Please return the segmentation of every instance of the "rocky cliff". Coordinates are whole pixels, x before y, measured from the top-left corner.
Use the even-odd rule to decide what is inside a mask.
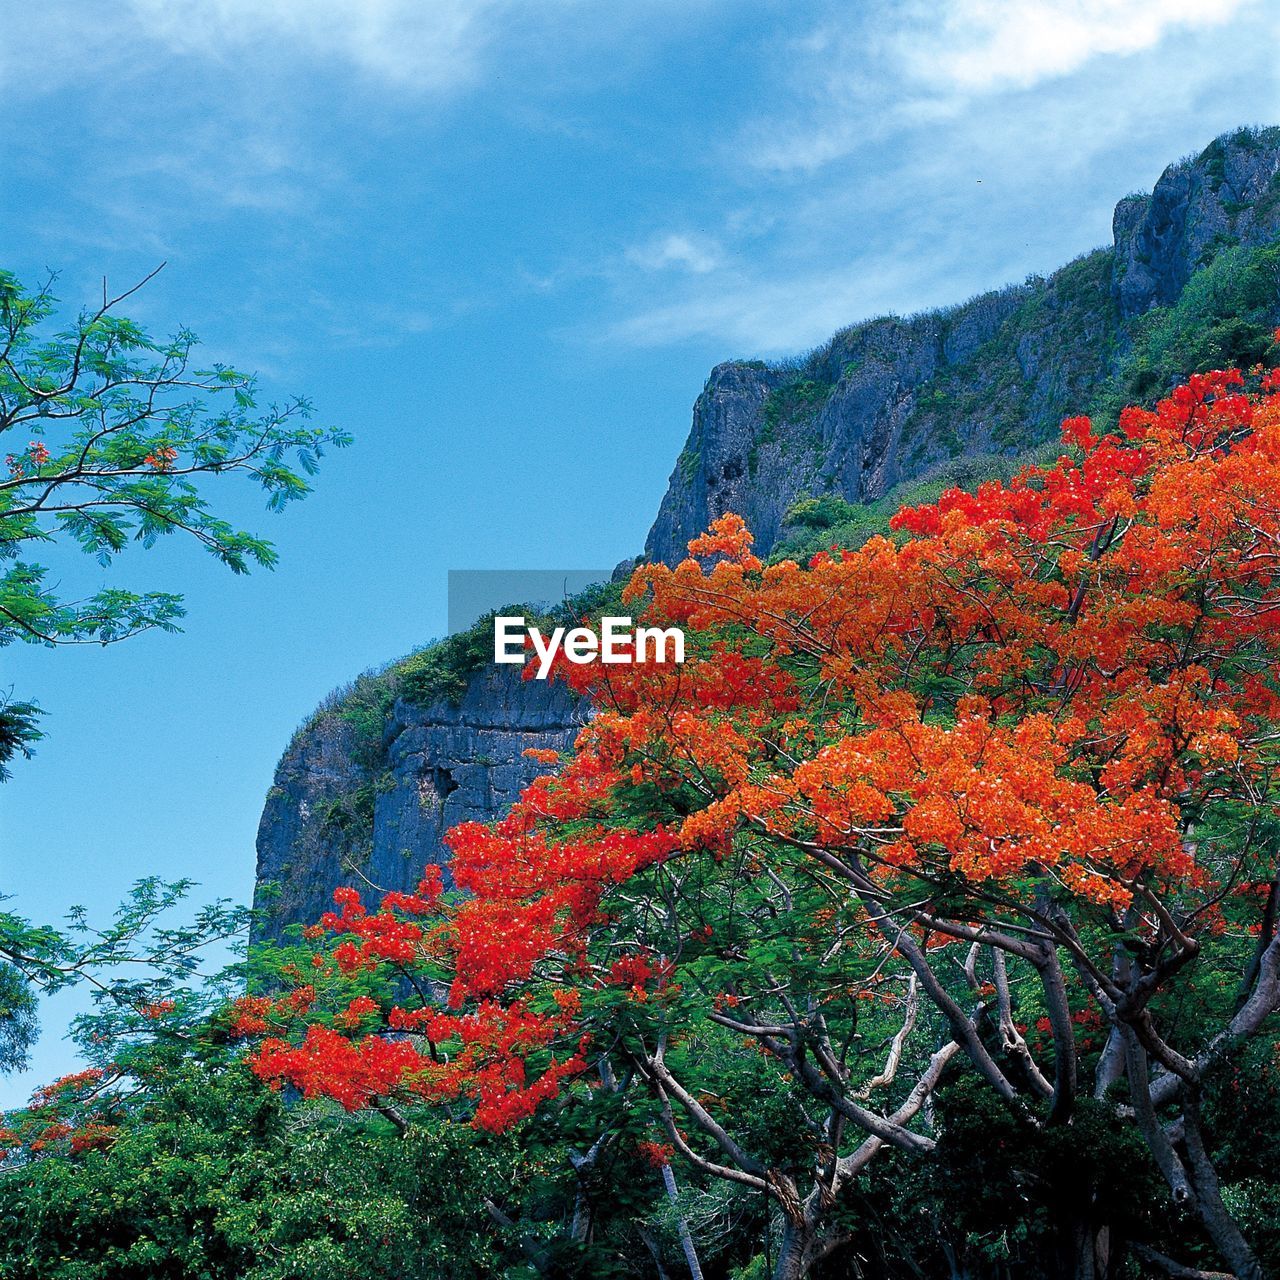
[[[541,769],[523,753],[530,748],[567,749],[584,719],[585,709],[560,683],[521,681],[518,668],[488,666],[468,675],[462,696],[437,698],[423,707],[398,694],[396,669],[366,682],[390,698],[383,723],[371,722],[344,697],[337,698],[300,729],[281,760],[259,825],[256,905],[264,912],[257,938],[278,936],[287,924],[312,922],[330,906],[334,887],[353,884],[373,898],[377,890],[414,888],[428,863],[446,864],[443,834],[458,822],[491,820],[503,813]]]
[[[1166,170],[1150,195],[1125,197],[1115,209],[1113,245],[1085,255],[1051,275],[911,319],[881,318],[844,330],[803,360],[777,364],[735,361],[715,368],[694,407],[693,425],[648,538],[646,557],[671,563],[683,557],[686,542],[728,509],[746,516],[761,549],[800,553],[806,531],[824,544],[863,536],[888,506],[932,496],[941,482],[968,483],[1008,470],[1015,458],[1054,435],[1062,416],[1088,410],[1107,418],[1127,401],[1150,399],[1195,368],[1254,363],[1268,353],[1280,305],[1280,129],[1238,131]],[[586,711],[560,687],[520,679],[484,661],[487,638],[477,631],[413,656],[331,698],[296,735],[280,763],[259,827],[257,903],[265,913],[259,937],[317,918],[340,883],[367,890],[412,888],[426,863],[444,862],[443,832],[459,821],[497,818],[537,771],[524,749],[568,746]]]
[[[1151,194],[1126,197],[1115,209],[1112,246],[1092,252],[1050,276],[907,319],[885,317],[844,329],[804,360],[782,365],[736,361],[715,367],[694,407],[693,424],[645,546],[648,558],[669,563],[682,557],[686,542],[728,509],[744,516],[765,552],[779,540],[788,511],[801,495],[838,494],[849,503],[871,502],[906,480],[926,475],[955,458],[1011,456],[1053,436],[1064,415],[1099,409],[1127,390],[1140,397],[1152,388],[1132,385],[1151,326],[1143,322],[1152,310],[1176,306],[1194,278],[1228,249],[1243,251],[1275,244],[1280,230],[1280,130],[1242,130],[1213,142],[1201,155],[1166,168]],[[1169,366],[1170,379],[1190,371]]]

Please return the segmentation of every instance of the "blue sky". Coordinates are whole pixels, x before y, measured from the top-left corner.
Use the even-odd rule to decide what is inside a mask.
[[[223,506],[274,538],[280,569],[239,580],[185,546],[123,557],[110,581],[187,593],[187,630],[106,649],[0,651],[0,685],[43,702],[50,738],[0,793],[0,885],[27,915],[54,920],[74,901],[105,914],[140,874],[194,877],[205,897],[250,895],[256,822],[274,765],[293,728],[329,689],[444,632],[448,569],[609,565],[641,548],[708,369],[722,358],[796,353],[860,317],[943,304],[1056,265],[1110,238],[1111,207],[1127,191],[1150,188],[1163,166],[1240,123],[1280,123],[1274,12],[1247,0],[995,0],[857,5],[774,0],[537,0],[54,0],[39,6],[0,0],[4,265],[30,279],[53,267],[68,305],[170,264],[130,307],[151,328],[190,325],[213,356],[259,371],[270,394],[304,393],[359,442],[328,461],[313,499],[277,518],[228,483]],[[59,1002],[29,1075],[0,1083],[0,1105],[15,1102],[70,1060],[58,1036]]]

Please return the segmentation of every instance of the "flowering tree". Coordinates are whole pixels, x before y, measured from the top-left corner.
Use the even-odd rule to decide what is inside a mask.
[[[854,1181],[882,1151],[926,1161],[938,1143],[934,1102],[950,1078],[974,1079],[1028,1132],[1065,1129],[1091,1108],[1134,1137],[1237,1277],[1263,1273],[1223,1198],[1201,1106],[1209,1081],[1280,1007],[1275,767],[1280,718],[1280,379],[1269,374],[1252,390],[1232,371],[1196,377],[1153,410],[1127,409],[1113,435],[1071,419],[1059,463],[897,515],[894,535],[797,563],[761,564],[739,519],[722,517],[679,567],[642,566],[627,589],[657,625],[683,625],[691,640],[684,666],[565,667],[598,708],[563,768],[533,784],[503,822],[452,831],[454,898],[429,877],[416,895],[390,894],[372,912],[349,890],[318,928],[335,942],[315,963],[332,980],[396,979],[295,1032],[298,992],[241,1008],[241,1031],[272,1034],[256,1052],[256,1071],[355,1108],[412,1099],[468,1106],[477,1126],[503,1130],[567,1089],[641,1096],[655,1126],[651,1154],[769,1197],[785,1221],[776,1274],[797,1277],[857,1234],[839,1209]],[[1101,1193],[1073,1228],[1067,1275],[1109,1275],[1119,1263]],[[753,1101],[720,1081],[727,1048],[768,1076],[790,1119],[766,1131]],[[1139,1242],[1145,1262],[1182,1275],[1188,1269]]]

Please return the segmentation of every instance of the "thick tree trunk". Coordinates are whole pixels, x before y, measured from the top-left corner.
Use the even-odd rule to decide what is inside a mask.
[[[850,1242],[851,1238],[847,1232],[837,1229],[823,1228],[824,1217],[817,1203],[810,1201],[801,1215],[786,1215],[778,1256],[773,1270],[773,1280],[801,1280],[808,1276],[813,1266]]]
[[[778,1256],[773,1275],[773,1280],[803,1280],[812,1264],[813,1232],[803,1223],[797,1223],[788,1218],[785,1222]]]
[[[1112,1280],[1115,1272],[1110,1228],[1087,1221],[1077,1221],[1063,1226],[1056,1256],[1051,1263],[1054,1280]]]
[[[1184,1138],[1194,1202],[1206,1230],[1223,1259],[1228,1263],[1239,1280],[1266,1280],[1265,1273],[1247,1241],[1222,1201],[1218,1177],[1204,1141],[1200,1123],[1199,1099],[1189,1090],[1183,1106]]]

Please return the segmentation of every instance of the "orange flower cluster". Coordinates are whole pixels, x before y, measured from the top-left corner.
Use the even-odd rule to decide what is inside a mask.
[[[147,454],[144,460],[145,465],[154,471],[161,473],[171,470],[178,456],[176,449],[171,446],[160,445]]]
[[[281,997],[261,996],[244,996],[232,1002],[229,1011],[229,1032],[233,1038],[252,1038],[273,1030],[283,1030],[295,1019],[308,1013],[313,1005],[316,995],[314,986],[307,984],[296,987]]]
[[[0,1128],[0,1161],[20,1151],[28,1158],[60,1154],[76,1155],[109,1148],[117,1137],[118,1127],[110,1122],[108,1114],[112,1099],[102,1091],[112,1078],[106,1069],[90,1067],[61,1077],[34,1091],[26,1108],[10,1113],[8,1126]]]

